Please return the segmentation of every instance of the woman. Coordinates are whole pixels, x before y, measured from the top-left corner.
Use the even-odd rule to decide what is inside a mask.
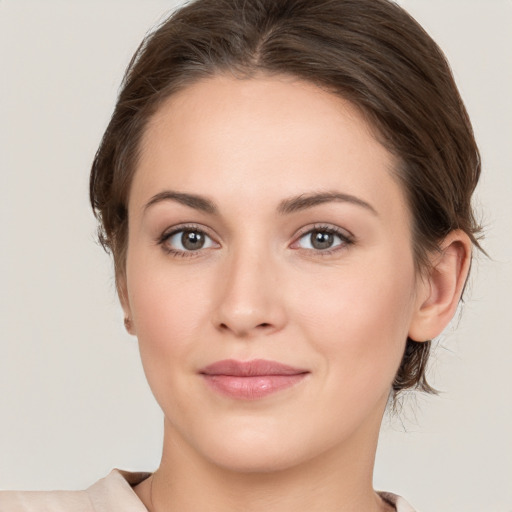
[[[5,493],[0,499],[5,510],[30,510],[29,506],[94,510],[289,510],[356,511],[413,510],[401,497],[372,491],[372,472],[381,419],[389,399],[410,388],[432,391],[424,376],[430,340],[440,334],[454,314],[465,284],[478,231],[470,201],[480,173],[479,155],[468,118],[442,52],[412,18],[390,1],[198,0],[181,9],[143,42],[129,67],[116,108],[95,159],[91,175],[91,200],[100,224],[100,240],[114,255],[116,281],[128,331],[137,336],[146,376],[165,417],[165,437],[161,465],[152,475],[115,472],[83,493]]]

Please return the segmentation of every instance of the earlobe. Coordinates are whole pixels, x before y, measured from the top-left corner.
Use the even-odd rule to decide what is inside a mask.
[[[116,286],[119,298],[122,308],[124,312],[124,325],[127,332],[132,335],[137,335],[133,324],[131,308],[129,302],[127,289],[127,285],[125,276],[119,275],[116,278]]]
[[[448,324],[454,315],[465,285],[471,262],[471,241],[466,233],[460,230],[453,230],[441,243],[439,251],[431,256],[431,266],[423,280],[416,307],[409,331],[409,336],[412,340],[419,341],[431,340],[440,334]]]

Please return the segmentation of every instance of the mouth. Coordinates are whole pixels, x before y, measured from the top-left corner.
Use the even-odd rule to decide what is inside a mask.
[[[216,362],[198,371],[209,387],[220,394],[236,399],[249,400],[260,399],[296,385],[304,379],[310,372],[304,369],[294,367],[273,361],[260,359],[243,362],[230,359]]]

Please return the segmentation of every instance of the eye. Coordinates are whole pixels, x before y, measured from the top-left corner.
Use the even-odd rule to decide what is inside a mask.
[[[352,243],[352,239],[349,235],[344,233],[339,230],[332,227],[318,227],[310,230],[301,236],[295,244],[298,248],[317,251],[330,252],[337,249]]]
[[[167,252],[179,255],[186,256],[186,253],[192,253],[200,250],[218,246],[215,241],[203,231],[197,228],[181,228],[163,235],[159,242]]]

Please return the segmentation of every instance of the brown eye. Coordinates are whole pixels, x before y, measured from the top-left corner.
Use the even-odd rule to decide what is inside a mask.
[[[203,249],[211,248],[217,245],[206,233],[199,229],[187,228],[189,229],[179,229],[167,235],[163,236],[160,242],[167,250],[171,252],[184,254],[189,253]]]
[[[310,232],[310,242],[312,247],[316,249],[321,250],[330,248],[333,244],[335,238],[334,234],[329,232],[323,231],[315,231]]]
[[[313,251],[329,253],[331,251],[342,248],[353,243],[352,239],[348,233],[347,234],[339,228],[331,227],[317,227],[303,234],[294,245],[299,248]]]
[[[200,249],[204,246],[205,242],[205,236],[203,233],[196,231],[183,231],[181,238],[181,243],[184,248],[188,250],[196,250]]]

